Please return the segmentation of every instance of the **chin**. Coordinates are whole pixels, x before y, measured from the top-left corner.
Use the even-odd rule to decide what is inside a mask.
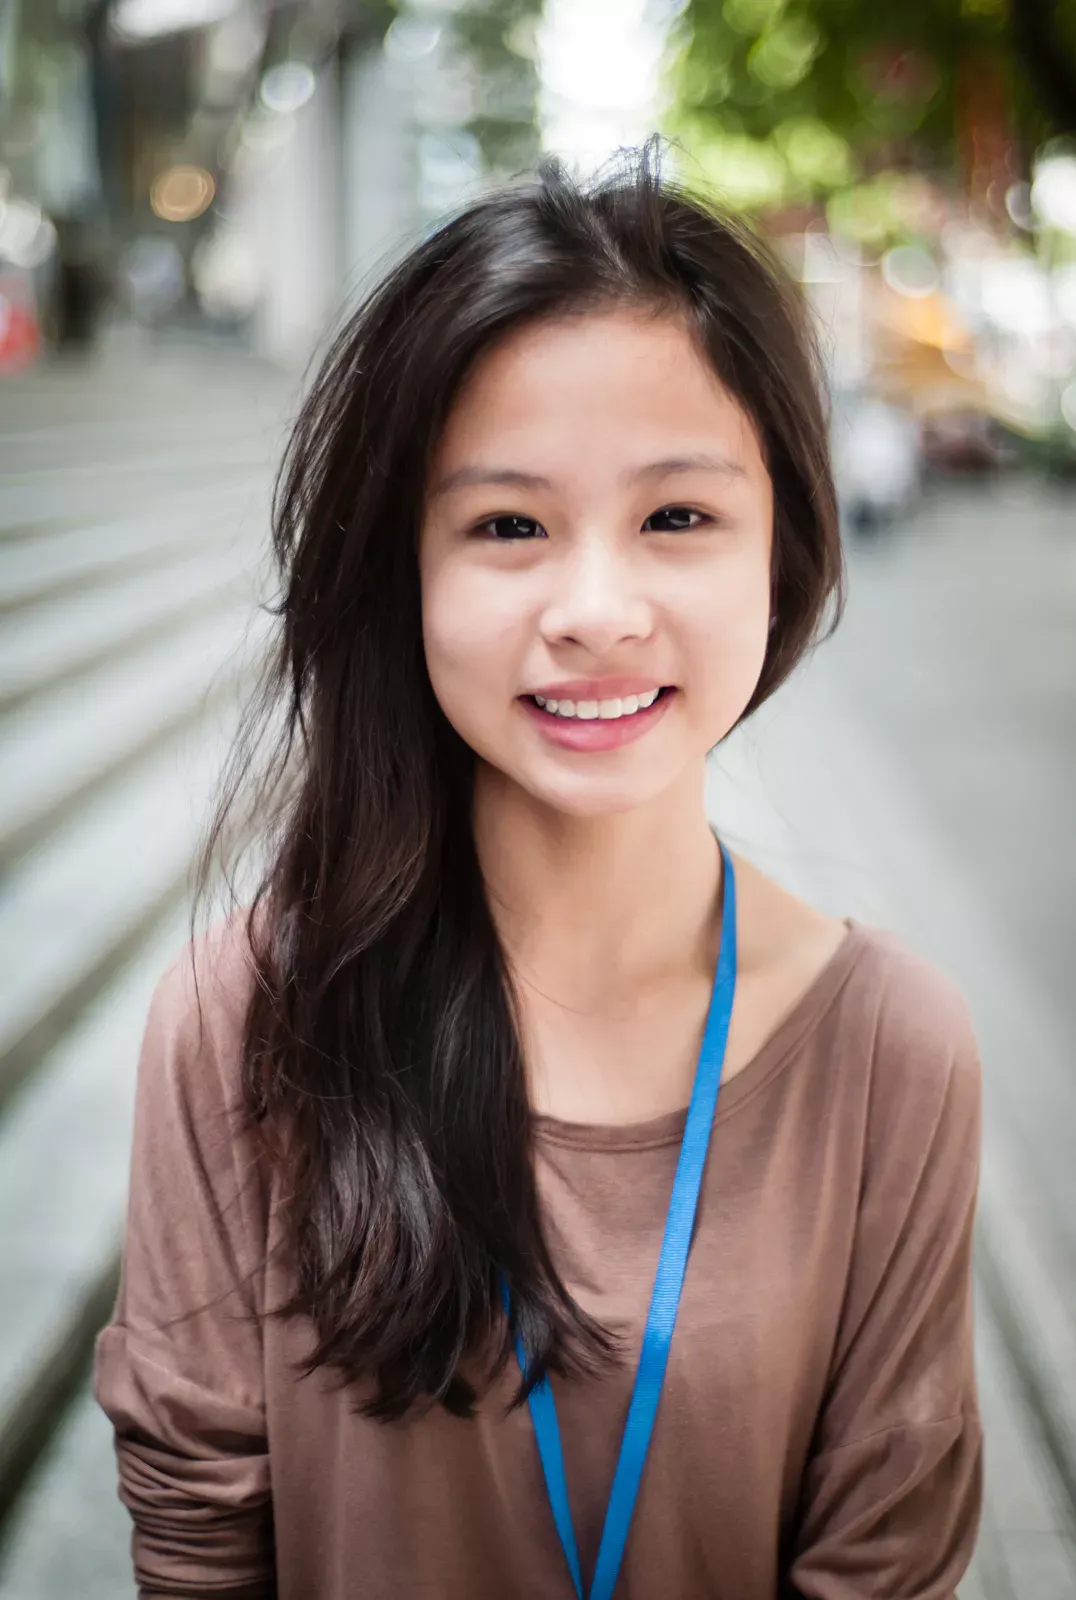
[[[647,805],[675,783],[677,774],[673,773],[662,783],[651,770],[641,782],[626,781],[624,777],[603,779],[597,775],[581,775],[573,781],[544,781],[537,775],[530,779],[521,774],[515,779],[528,793],[533,801],[552,811],[568,817],[587,819],[623,814]]]
[[[581,819],[595,819],[606,816],[621,815],[637,809],[654,797],[650,796],[641,797],[618,794],[597,794],[593,795],[551,796],[537,796],[549,809],[563,816]]]

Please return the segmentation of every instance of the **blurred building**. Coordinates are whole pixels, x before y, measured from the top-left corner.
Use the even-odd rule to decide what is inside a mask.
[[[434,9],[368,0],[18,0],[8,0],[0,30],[0,121],[5,213],[0,225],[6,299],[33,314],[39,338],[66,345],[89,342],[111,308],[153,327],[177,320],[240,335],[262,354],[289,362],[304,359],[351,287],[471,188],[526,165],[536,151],[534,46],[527,6]]]

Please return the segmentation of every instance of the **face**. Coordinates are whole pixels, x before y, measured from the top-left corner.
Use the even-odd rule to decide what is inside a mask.
[[[445,715],[478,756],[537,802],[563,813],[591,816],[642,806],[679,781],[701,776],[706,754],[737,723],[759,679],[768,637],[773,492],[753,427],[677,319],[616,310],[527,327],[512,334],[476,363],[456,400],[430,466],[419,549],[425,651],[432,686]]]

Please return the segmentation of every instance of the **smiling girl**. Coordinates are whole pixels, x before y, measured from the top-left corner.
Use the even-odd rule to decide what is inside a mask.
[[[977,1045],[960,994],[889,934],[814,910],[725,848],[703,807],[707,754],[786,680],[840,602],[841,554],[815,366],[797,297],[749,234],[661,179],[650,148],[629,167],[585,189],[557,169],[480,201],[416,247],[357,312],[331,350],[297,424],[276,504],[275,543],[283,584],[279,646],[264,711],[285,707],[283,738],[258,790],[266,875],[252,907],[195,941],[156,991],[140,1068],[127,1244],[119,1303],[97,1346],[96,1394],[113,1421],[141,1595],[281,1596],[283,1600],[511,1597],[946,1600],[974,1544],[981,1483],[970,1324],[970,1254],[980,1137]]]

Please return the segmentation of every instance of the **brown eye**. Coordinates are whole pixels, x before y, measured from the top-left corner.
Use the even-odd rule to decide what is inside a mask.
[[[487,520],[479,526],[477,532],[489,532],[496,541],[507,542],[546,537],[544,530],[536,520],[516,515],[501,515]]]
[[[700,524],[689,519],[696,518],[701,521],[710,520],[702,513],[688,507],[674,506],[663,508],[650,515],[643,524],[644,531],[669,532],[685,531]]]

